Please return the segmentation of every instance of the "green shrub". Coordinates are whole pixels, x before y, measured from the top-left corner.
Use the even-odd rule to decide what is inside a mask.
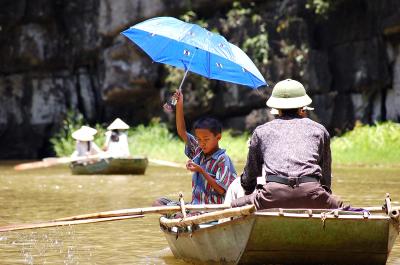
[[[400,164],[400,124],[392,122],[386,122],[384,123],[378,123],[372,126],[359,124],[352,130],[339,137],[334,137],[331,144],[334,164]]]

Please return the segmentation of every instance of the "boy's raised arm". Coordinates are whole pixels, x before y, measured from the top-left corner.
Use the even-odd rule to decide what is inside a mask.
[[[179,90],[177,90],[174,96],[175,97],[177,101],[176,108],[176,126],[179,137],[186,143],[188,142],[186,127],[184,118],[183,101],[183,95],[181,91]]]

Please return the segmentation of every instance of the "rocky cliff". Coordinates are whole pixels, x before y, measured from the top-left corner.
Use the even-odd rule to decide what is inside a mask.
[[[247,88],[215,81],[207,81],[206,86],[199,85],[198,77],[192,75],[184,88],[188,120],[192,120],[202,115],[214,115],[221,119],[225,126],[238,130],[252,130],[256,125],[271,119],[265,107],[265,102],[274,83],[285,78],[293,78],[303,82],[312,97],[315,110],[310,116],[323,123],[333,134],[352,127],[356,119],[366,123],[383,120],[400,121],[400,2],[396,0],[376,0],[328,1],[332,7],[322,15],[307,6],[312,0],[243,1],[233,6],[233,1],[223,0],[180,1],[172,0],[29,0],[0,0],[0,158],[37,158],[51,154],[51,147],[48,140],[58,130],[68,110],[80,111],[89,123],[108,122],[118,116],[132,125],[148,122],[153,116],[170,122],[172,116],[163,112],[161,105],[171,88],[166,79],[168,72],[164,66],[153,62],[142,52],[119,33],[131,25],[155,16],[170,16],[179,17],[192,9],[209,28],[215,28],[229,40],[242,47],[250,42],[249,56],[254,59],[271,87],[253,91]],[[266,38],[253,38],[260,34]]]

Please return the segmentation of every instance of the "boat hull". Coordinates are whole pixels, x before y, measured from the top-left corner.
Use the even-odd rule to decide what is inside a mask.
[[[102,159],[98,161],[91,163],[84,163],[86,164],[78,163],[72,163],[70,166],[72,174],[80,175],[82,174],[86,175],[91,174],[144,174],[148,164],[148,159],[145,157],[135,157],[133,158],[114,158]]]
[[[311,217],[304,214],[293,214],[289,216],[282,216],[278,214],[267,214],[259,212],[251,216],[243,217],[224,223],[201,228],[194,231],[176,233],[164,228],[162,228],[172,251],[175,257],[198,263],[249,264],[385,264],[391,249],[398,234],[398,223],[387,216],[383,215],[367,218],[361,215],[350,215],[342,217],[324,219],[317,215]]]

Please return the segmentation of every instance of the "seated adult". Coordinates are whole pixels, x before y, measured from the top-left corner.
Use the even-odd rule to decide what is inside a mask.
[[[117,118],[107,127],[106,138],[104,145],[104,151],[106,151],[106,154],[112,157],[119,157],[117,158],[129,157],[130,155],[128,140],[126,129],[127,130],[129,129],[129,125],[122,121],[121,119]]]
[[[93,142],[94,138],[94,136],[97,132],[97,130],[88,126],[81,126],[81,128],[76,131],[72,133],[72,138],[76,140],[75,150],[71,155],[72,158],[82,157],[86,156],[95,155],[102,153],[101,149]]]
[[[294,80],[288,79],[278,82],[275,86],[270,97],[267,102],[268,107],[277,109],[279,113],[275,119],[257,127],[254,132],[250,141],[249,151],[246,165],[241,177],[241,184],[247,195],[232,201],[231,205],[235,207],[253,203],[257,209],[278,208],[338,208],[343,204],[331,195],[331,161],[330,138],[329,134],[323,125],[302,116],[303,107],[307,106],[312,102],[301,83]],[[253,193],[259,176],[265,176],[267,183]]]

